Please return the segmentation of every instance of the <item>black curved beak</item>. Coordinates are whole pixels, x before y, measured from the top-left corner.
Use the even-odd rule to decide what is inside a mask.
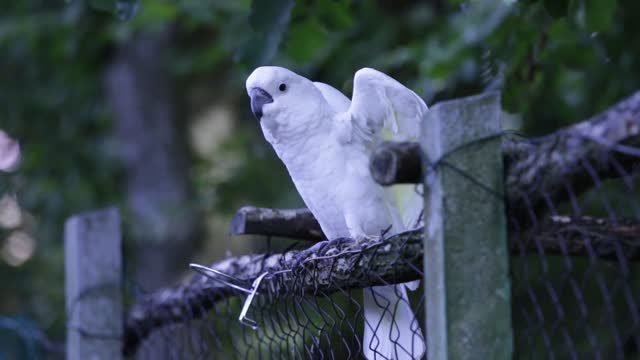
[[[261,88],[257,87],[251,89],[249,93],[251,100],[251,109],[255,117],[260,120],[263,114],[262,108],[265,104],[272,103],[273,99],[271,95],[267,92]]]

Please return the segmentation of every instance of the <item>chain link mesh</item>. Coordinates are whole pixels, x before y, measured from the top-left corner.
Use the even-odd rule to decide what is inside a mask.
[[[549,359],[610,359],[637,358],[640,344],[640,317],[638,306],[640,282],[636,260],[640,257],[638,237],[640,230],[637,180],[630,168],[635,169],[635,150],[623,152],[614,146],[596,165],[588,155],[578,161],[580,169],[570,169],[573,176],[580,171],[579,182],[565,182],[562,191],[549,192],[541,185],[539,192],[529,191],[517,208],[511,207],[507,212],[511,258],[512,306],[515,353],[517,358]],[[363,344],[363,328],[368,325],[375,333],[378,323],[364,323],[362,297],[364,291],[377,292],[375,287],[361,287],[340,277],[357,274],[358,279],[372,285],[395,284],[423,277],[420,260],[406,255],[407,241],[388,247],[396,253],[389,257],[389,249],[384,249],[388,241],[366,245],[339,244],[301,263],[293,261],[296,251],[278,255],[252,257],[251,263],[262,263],[254,273],[281,271],[278,275],[268,276],[259,287],[257,297],[251,303],[247,315],[260,327],[254,330],[238,321],[247,293],[216,284],[226,295],[202,299],[201,305],[207,307],[184,313],[177,318],[171,307],[166,308],[169,317],[181,324],[153,327],[152,335],[134,339],[141,346],[129,349],[141,357],[158,357],[158,344],[167,348],[159,353],[174,358],[237,358],[261,359],[282,358],[314,358],[345,359],[362,358],[363,347],[375,349],[378,343]],[[410,305],[416,316],[414,325],[424,330],[424,290],[421,285],[415,292],[410,292]],[[392,265],[385,271],[370,266],[376,263],[376,251],[385,252],[383,261]],[[392,314],[399,304],[379,296],[380,300]],[[468,191],[489,191],[470,180]],[[193,281],[209,285],[215,281],[199,276]],[[341,266],[355,268],[347,271],[334,270]],[[250,284],[255,276],[238,281]],[[505,200],[495,195],[496,202]],[[424,341],[416,335],[415,341]]]
[[[511,258],[513,323],[516,353],[525,358],[544,359],[634,359],[640,357],[640,319],[639,315],[640,287],[638,257],[640,229],[637,178],[622,166],[619,153],[615,147],[596,165],[592,159],[584,158],[579,161],[584,183],[579,188],[567,182],[559,194],[539,193],[544,200],[538,208],[529,207],[525,218],[510,217],[513,254]],[[610,172],[605,179],[595,168],[607,168]],[[582,254],[575,256],[577,249]],[[552,249],[545,244],[555,245]]]
[[[244,291],[231,288],[228,284],[199,275],[179,291],[167,290],[164,296],[160,293],[148,297],[154,301],[139,304],[141,321],[129,322],[126,346],[128,352],[143,358],[156,358],[159,354],[173,358],[241,358],[260,359],[283,358],[312,358],[347,359],[360,357],[365,346],[375,351],[380,342],[387,340],[397,343],[397,339],[384,339],[374,336],[372,343],[364,344],[362,335],[366,325],[375,333],[381,323],[374,321],[365,322],[362,303],[363,291],[369,291],[386,312],[394,315],[399,305],[409,305],[416,314],[411,329],[416,343],[424,341],[418,329],[424,329],[424,291],[422,287],[411,293],[408,302],[401,301],[399,296],[389,300],[381,293],[379,287],[359,288],[340,276],[353,273],[349,269],[345,273],[340,267],[356,267],[360,264],[389,264],[383,271],[372,267],[356,274],[359,281],[382,285],[422,278],[422,270],[414,266],[415,257],[404,260],[402,252],[390,252],[404,245],[399,242],[388,249],[383,248],[384,243],[356,244],[352,241],[346,241],[342,244],[318,251],[315,257],[301,262],[295,257],[300,253],[296,250],[277,255],[240,257],[236,260],[216,264],[212,268],[229,270],[240,264],[251,264],[247,273],[258,274],[271,273],[257,287],[257,294],[248,307],[247,318],[258,324],[255,330],[239,321],[243,305],[251,295]],[[397,346],[398,354],[411,355],[413,350]],[[235,283],[244,285],[249,282],[237,275]],[[397,275],[403,277],[397,281],[389,281]],[[279,270],[292,267],[299,269],[293,271]]]

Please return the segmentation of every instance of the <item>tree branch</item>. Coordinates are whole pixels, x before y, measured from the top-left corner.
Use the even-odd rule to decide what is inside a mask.
[[[393,142],[387,141],[380,144],[374,151],[370,160],[370,171],[372,176],[377,183],[386,186],[404,183],[422,183],[422,164],[421,151],[419,143],[409,142]]]
[[[230,235],[244,235],[253,234],[257,235],[278,236],[306,240],[320,241],[325,238],[319,224],[311,212],[307,208],[295,209],[279,209],[261,208],[246,206],[238,210],[231,222]]]
[[[516,138],[506,138],[503,144],[507,172],[505,186],[507,190],[509,213],[511,217],[523,218],[529,208],[540,214],[545,205],[545,198],[550,198],[557,202],[561,202],[586,191],[605,179],[621,178],[637,171],[640,160],[640,92],[636,93],[588,120],[558,131],[546,137],[527,141]]]
[[[594,186],[595,182],[605,179],[623,177],[637,170],[640,160],[640,91],[588,120],[558,131],[548,136],[532,140],[515,137],[505,137],[502,147],[505,161],[505,186],[510,217],[523,218],[528,215],[526,209],[533,209],[536,214],[544,205],[544,198],[548,197],[558,201],[566,200],[570,196],[576,196]],[[384,142],[375,150],[371,159],[370,168],[372,176],[377,182],[383,185],[398,183],[422,183],[422,178],[420,145],[416,143],[404,143]],[[573,194],[567,193],[567,185],[571,188]]]
[[[581,256],[616,261],[640,261],[640,221],[633,219],[620,219],[614,223],[606,219],[584,216],[575,218],[567,216],[553,216],[536,227],[523,234],[512,233],[509,238],[509,247],[513,256],[526,255],[535,253],[540,254],[571,256]]]

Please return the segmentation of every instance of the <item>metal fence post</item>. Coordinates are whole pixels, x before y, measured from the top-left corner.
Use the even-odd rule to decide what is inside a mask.
[[[122,359],[123,310],[122,297],[122,262],[120,217],[116,208],[85,213],[71,217],[65,224],[65,247],[66,305],[68,322],[67,339],[67,359]]]
[[[429,110],[423,122],[421,146],[425,155],[425,209],[427,217],[424,250],[428,359],[483,359],[502,360],[511,359],[513,350],[509,275],[504,200],[501,143],[500,99],[498,94],[486,94],[437,104]]]

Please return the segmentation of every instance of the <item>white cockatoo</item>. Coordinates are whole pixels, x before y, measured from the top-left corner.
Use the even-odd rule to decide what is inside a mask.
[[[423,100],[412,91],[387,75],[370,68],[364,68],[355,73],[352,101],[338,90],[324,83],[313,82],[285,68],[266,66],[255,69],[246,82],[246,89],[251,99],[251,109],[259,121],[264,135],[285,165],[302,199],[317,219],[328,240],[348,237],[359,239],[369,239],[380,236],[388,228],[393,235],[417,224],[424,200],[412,188],[399,206],[395,195],[374,181],[369,172],[369,159],[374,146],[383,139],[383,134],[390,134],[393,140],[407,140],[418,137],[421,119],[428,108]],[[369,359],[404,359],[421,358],[425,350],[424,339],[418,322],[410,308],[405,286],[416,287],[415,283],[376,287],[364,290],[364,325],[363,353]]]

